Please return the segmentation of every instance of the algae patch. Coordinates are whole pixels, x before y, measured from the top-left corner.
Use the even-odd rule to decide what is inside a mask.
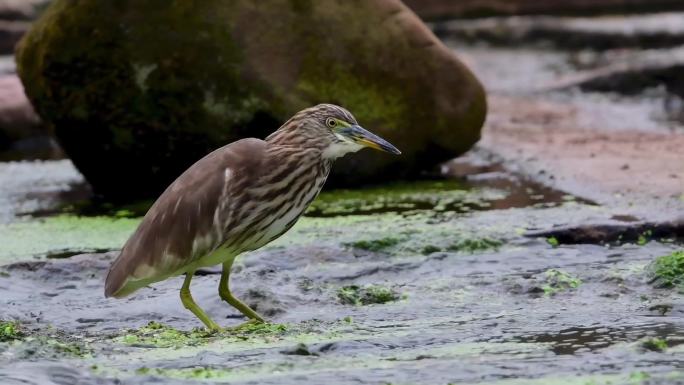
[[[659,288],[667,288],[678,287],[681,289],[684,283],[684,250],[679,250],[667,255],[659,257],[649,266],[650,282]]]
[[[549,245],[555,248],[559,246],[560,244],[560,243],[556,237],[553,236],[548,238],[547,237],[546,241]]]
[[[251,336],[276,336],[281,335],[289,330],[287,325],[275,323],[252,323],[248,322],[235,329],[228,330],[229,335],[233,337],[245,339],[249,338]]]
[[[575,277],[564,271],[556,269],[549,269],[544,274],[544,279],[545,283],[542,287],[544,294],[548,296],[561,292],[573,289],[575,289],[580,286],[582,282],[579,278]]]
[[[178,330],[154,321],[150,321],[147,325],[137,329],[128,330],[128,333],[118,338],[118,342],[129,345],[138,346],[150,346],[163,348],[174,347],[194,346],[206,343],[211,333],[202,329],[194,329],[188,332]]]
[[[646,339],[641,342],[641,347],[647,350],[658,352],[663,352],[668,349],[668,345],[665,340],[661,338],[654,337]]]
[[[71,357],[82,358],[89,357],[92,352],[88,344],[84,339],[68,335],[62,332],[51,329],[35,330],[30,333],[16,321],[0,321],[0,343],[4,343],[8,344],[1,350],[9,350],[9,355],[21,358],[56,358]]]
[[[503,242],[496,239],[486,238],[465,238],[457,241],[451,244],[447,249],[448,251],[457,252],[475,253],[477,252],[493,250],[498,250],[503,244]]]
[[[501,191],[488,189],[471,189],[456,181],[424,181],[408,183],[398,183],[352,190],[340,190],[324,191],[311,205],[305,214],[310,217],[326,217],[346,215],[365,215],[390,212],[399,213],[408,213],[417,211],[454,212],[464,213],[475,210],[488,208],[491,200],[501,199],[506,194]]]
[[[434,233],[432,238],[439,238],[430,240],[430,233],[424,234],[419,229],[415,229],[406,233],[411,233],[412,237],[406,235],[402,237],[389,236],[343,243],[344,246],[374,252],[390,252],[397,254],[404,252],[417,252],[426,255],[436,252],[457,252],[471,254],[488,251],[497,251],[505,242],[494,238],[482,237],[475,237],[471,238],[465,235],[460,235],[455,241],[452,236],[448,236]]]
[[[67,215],[61,215],[42,219],[0,225],[0,244],[4,246],[0,250],[0,263],[9,263],[35,256],[45,256],[55,252],[74,254],[96,250],[120,249],[139,223],[139,219],[99,217],[83,217]]]
[[[189,331],[183,331],[151,320],[147,325],[137,329],[128,330],[126,334],[116,338],[117,342],[132,346],[166,348],[178,348],[203,345],[213,341],[224,339],[241,340],[246,340],[255,337],[270,337],[283,335],[288,329],[286,325],[282,324],[258,323],[246,323],[236,328],[230,328],[217,333],[201,328],[196,328]]]
[[[337,292],[337,296],[341,303],[360,306],[361,305],[382,304],[398,300],[401,296],[395,290],[379,285],[367,285],[365,286],[351,285],[339,288]]]
[[[14,321],[0,321],[0,342],[4,342],[16,340],[21,339],[24,335],[22,331],[18,322]]]
[[[426,255],[437,252],[457,252],[471,254],[488,251],[496,251],[505,243],[497,239],[484,237],[482,238],[464,238],[453,241],[445,246],[429,245],[424,246],[421,250],[422,254]]]
[[[205,367],[195,367],[178,369],[168,368],[155,368],[141,367],[134,372],[138,375],[145,376],[153,376],[170,378],[192,380],[196,380],[219,379],[224,378],[232,372],[230,369],[224,369]]]
[[[68,356],[82,358],[89,357],[91,354],[91,349],[85,344],[80,342],[72,341],[62,341],[55,339],[49,339],[41,340],[39,339],[41,343],[42,343],[46,346],[48,350],[52,350],[56,356]]]
[[[367,240],[362,240],[354,242],[346,243],[343,245],[347,246],[360,249],[376,252],[382,251],[397,245],[403,241],[399,238],[391,237],[385,237],[383,238]]]
[[[640,234],[637,239],[637,245],[642,246],[646,245],[652,237],[653,233],[652,230],[646,230],[646,231]]]

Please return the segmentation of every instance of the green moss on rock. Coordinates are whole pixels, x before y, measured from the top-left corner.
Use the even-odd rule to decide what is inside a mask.
[[[578,288],[582,284],[582,280],[564,271],[557,269],[548,269],[544,274],[544,278],[545,284],[541,287],[545,295],[554,295],[561,292]]]
[[[15,321],[4,321],[0,320],[0,342],[5,342],[20,339],[23,335],[19,323]]]
[[[560,244],[557,238],[552,236],[552,237],[547,238],[546,241],[549,245],[555,248],[559,246]]]
[[[398,238],[390,237],[386,237],[384,238],[368,240],[363,240],[347,243],[345,244],[348,246],[369,251],[377,252],[385,250],[402,242],[402,240]]]
[[[491,250],[498,250],[503,244],[503,242],[495,239],[487,238],[467,238],[456,241],[447,248],[448,252],[449,251],[472,253],[481,252]]]
[[[324,191],[312,204],[307,211],[307,216],[315,216],[360,215],[393,212],[414,212],[420,210],[463,212],[469,211],[471,207],[476,207],[486,204],[487,199],[501,197],[492,191],[470,190],[459,182],[451,180],[440,180],[438,181],[427,181],[392,183],[352,190],[342,189]]]
[[[8,263],[36,256],[63,257],[90,252],[121,248],[128,237],[134,230],[139,223],[140,219],[100,217],[83,217],[68,215],[60,215],[52,217],[36,220],[6,224],[0,224],[0,264]]]
[[[153,321],[147,324],[147,325],[137,329],[131,329],[124,335],[117,338],[118,342],[128,345],[141,346],[151,346],[163,348],[173,347],[176,348],[200,345],[208,342],[208,338],[213,334],[203,329],[194,329],[188,332],[175,329],[169,326]]]
[[[143,376],[152,376],[169,378],[191,380],[215,380],[224,378],[233,372],[229,369],[207,367],[197,366],[199,367],[181,368],[154,368],[144,367],[138,368],[135,372],[135,374]]]
[[[398,300],[400,296],[395,290],[381,285],[367,285],[363,286],[353,285],[340,287],[337,292],[337,296],[341,303],[351,305],[361,306],[359,305],[382,304]]]
[[[667,255],[659,257],[650,265],[649,270],[650,270],[651,282],[657,287],[664,288],[681,287],[684,283],[684,250],[679,250]]]
[[[663,339],[655,337],[653,338],[648,338],[642,341],[640,345],[645,349],[651,351],[662,352],[667,350],[668,346],[667,342]]]
[[[239,340],[246,340],[257,337],[272,337],[281,336],[288,331],[287,325],[282,324],[260,323],[247,323],[236,328],[228,328],[217,333],[209,331],[203,328],[196,328],[189,331],[179,330],[169,326],[153,321],[140,328],[127,330],[126,333],[116,338],[117,342],[127,345],[138,346],[148,346],[160,348],[182,348],[190,346],[195,346],[204,345],[213,341],[226,339]]]

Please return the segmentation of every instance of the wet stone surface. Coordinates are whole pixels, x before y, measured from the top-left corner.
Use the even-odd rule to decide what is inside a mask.
[[[62,161],[46,161],[0,162],[0,224],[11,222],[23,215],[34,215],[43,211],[51,212],[59,206],[88,198],[88,188],[85,184],[83,178],[73,166],[70,161],[64,160]]]
[[[663,13],[630,16],[574,17],[499,17],[471,20],[458,20],[434,23],[432,26],[436,33],[474,65],[476,73],[484,82],[488,90],[498,94],[545,94],[546,99],[571,105],[588,117],[595,127],[618,129],[623,128],[660,131],[664,129],[682,130],[684,118],[682,111],[684,88],[679,75],[684,65],[684,13]]]

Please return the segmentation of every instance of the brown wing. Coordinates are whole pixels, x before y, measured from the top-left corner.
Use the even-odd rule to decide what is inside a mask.
[[[243,139],[216,150],[195,163],[171,184],[157,200],[147,213],[138,228],[125,244],[119,256],[111,266],[105,282],[105,296],[121,297],[129,294],[141,287],[153,282],[164,279],[193,261],[205,255],[223,243],[223,233],[215,224],[215,215],[227,215],[223,210],[216,211],[227,201],[221,197],[229,189],[235,191],[250,182],[251,178],[259,174],[261,161],[263,159],[266,142],[256,139]]]

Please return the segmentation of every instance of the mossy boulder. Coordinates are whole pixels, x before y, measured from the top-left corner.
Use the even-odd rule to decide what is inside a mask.
[[[369,151],[345,158],[336,165],[330,182],[339,185],[351,185],[388,178],[408,177],[468,150],[478,139],[486,111],[485,92],[476,78],[428,29],[407,7],[397,0],[268,0],[264,1],[176,0],[55,0],[17,47],[18,70],[28,95],[43,120],[50,123],[65,151],[99,194],[124,199],[154,196],[191,164],[213,149],[245,136],[264,137],[298,110],[322,102],[338,103],[350,109],[363,125],[388,139],[403,151],[399,158]]]

